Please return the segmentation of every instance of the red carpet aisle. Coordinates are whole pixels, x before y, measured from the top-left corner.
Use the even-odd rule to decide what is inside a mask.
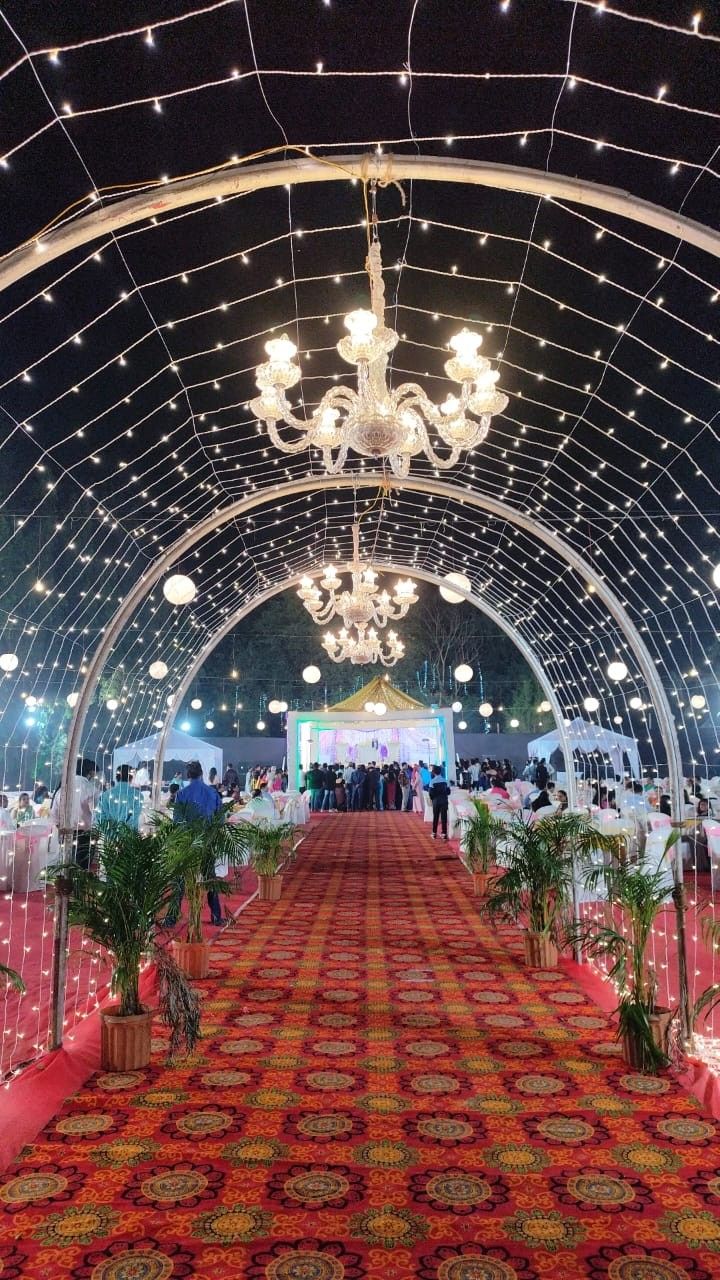
[[[157,1062],[147,1073],[96,1076],[0,1183],[0,1278],[74,1276],[81,1280],[208,1280],[233,1275],[253,1280],[576,1280],[708,1280],[720,1274],[720,1148],[715,1125],[670,1080],[637,1077],[623,1068],[607,1021],[563,973],[528,974],[512,950],[479,923],[468,877],[456,861],[439,860],[422,824],[406,815],[331,816],[316,823],[278,906],[252,905],[215,951],[214,972],[204,986],[206,1039],[196,1060],[171,1070]]]

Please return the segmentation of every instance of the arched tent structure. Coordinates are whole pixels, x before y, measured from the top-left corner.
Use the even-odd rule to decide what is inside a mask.
[[[221,778],[223,774],[223,754],[221,748],[174,727],[168,735],[164,745],[166,759],[185,762],[198,761],[202,766],[206,780],[213,766]],[[119,747],[113,753],[113,773],[120,764],[128,764],[135,766],[143,761],[152,762],[156,760],[161,733],[157,732],[146,737]],[[162,778],[156,777],[156,783],[158,786]]]
[[[570,746],[571,750],[587,754],[598,752],[609,757],[616,777],[622,778],[625,770],[625,757],[629,764],[632,778],[638,779],[641,775],[640,756],[636,739],[618,733],[608,728],[577,717],[564,727],[562,736],[556,729],[528,742],[528,754],[549,760],[552,754],[561,747],[563,740]]]
[[[385,5],[369,0],[365,29],[384,29],[383,47],[371,59],[345,6],[333,6],[300,32],[291,8],[270,5],[272,42],[258,30],[251,9],[222,1],[115,29],[105,11],[24,13],[8,24],[2,84],[14,94],[0,171],[6,201],[0,267],[4,501],[0,601],[4,785],[58,770],[68,729],[72,756],[90,749],[106,766],[117,744],[171,724],[166,705],[234,617],[329,560],[348,556],[352,518],[363,510],[363,549],[378,562],[436,580],[456,571],[544,673],[557,722],[580,716],[586,697],[598,698],[598,717],[637,740],[661,774],[709,773],[719,759],[717,688],[718,488],[710,461],[717,450],[717,105],[712,96],[717,35],[706,18],[695,25],[578,1],[530,0],[522,5],[449,7],[440,26],[420,6],[387,30]],[[462,324],[478,330],[510,402],[485,439],[442,479],[422,455],[413,460],[410,481],[378,497],[382,469],[351,454],[344,477],[326,479],[318,453],[278,451],[249,409],[265,340],[286,330],[300,347],[302,378],[294,393],[296,413],[310,413],[341,368],[335,347],[346,313],[366,301],[364,199],[375,176],[389,318],[403,338],[392,356],[392,381],[417,380],[442,401],[447,340]],[[174,609],[162,595],[162,568],[171,564],[199,587],[192,604]],[[300,672],[288,671],[288,688],[301,695]],[[463,57],[482,48],[482,67]],[[247,153],[232,159],[240,135]]]

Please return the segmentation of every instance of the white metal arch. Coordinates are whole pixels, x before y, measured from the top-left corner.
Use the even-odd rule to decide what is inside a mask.
[[[93,657],[89,660],[86,677],[70,724],[63,778],[65,800],[64,827],[71,827],[71,784],[88,708],[101,673],[119,635],[136,608],[172,565],[206,536],[215,532],[229,522],[268,502],[325,489],[377,489],[388,484],[387,477],[381,473],[347,473],[336,476],[309,476],[266,487],[218,510],[181,535],[169,549],[160,555],[144,576],[133,585],[106,628]],[[590,562],[548,527],[499,499],[432,478],[411,475],[394,487],[432,495],[482,511],[522,529],[540,541],[591,585],[619,627],[631,650],[646,683],[656,712],[667,757],[673,815],[679,822],[683,815],[683,784],[682,763],[674,720],[666,693],[652,658],[629,614],[613,590]]]
[[[302,577],[319,577],[324,571],[321,566],[313,570],[296,574],[281,583],[275,584],[246,602],[231,614],[192,661],[176,689],[172,706],[168,708],[160,735],[154,764],[153,787],[153,804],[159,805],[163,768],[167,744],[178,710],[197,673],[225,637],[246,617],[275,596],[298,585]],[[557,728],[566,765],[568,803],[571,808],[575,807],[577,800],[572,750],[566,734],[563,714],[553,686],[535,652],[503,616],[482,598],[453,585],[453,590],[496,624],[508,637],[525,659],[539,683],[549,703]],[[412,571],[413,576],[438,586],[444,581],[441,575],[413,566]],[[408,566],[382,560],[382,571],[406,573]]]
[[[674,238],[685,241],[713,255],[720,256],[720,232],[667,209],[616,188],[573,177],[514,166],[444,157],[372,154],[316,158],[307,151],[302,157],[252,165],[230,164],[214,172],[161,185],[88,212],[51,231],[44,233],[7,254],[0,266],[0,291],[40,266],[104,234],[112,234],[129,225],[205,200],[289,184],[376,179],[382,184],[403,179],[479,185],[543,197],[561,199],[597,209],[653,227]]]

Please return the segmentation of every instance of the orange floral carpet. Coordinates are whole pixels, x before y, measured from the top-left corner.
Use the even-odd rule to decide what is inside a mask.
[[[641,1077],[623,1068],[609,1022],[564,972],[526,971],[515,930],[499,936],[479,921],[470,879],[411,814],[358,814],[317,819],[278,905],[253,904],[215,944],[212,976],[204,983],[204,1040],[195,1059],[167,1068],[160,1038],[150,1070],[93,1077],[0,1183],[0,1280],[71,1275],[80,1280],[204,1280],[235,1276],[255,1280],[534,1280],[543,1277],[602,1280],[707,1280],[720,1275],[720,1153],[715,1124],[668,1078]]]

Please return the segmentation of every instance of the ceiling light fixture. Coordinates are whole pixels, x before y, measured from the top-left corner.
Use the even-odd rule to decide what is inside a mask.
[[[349,629],[343,627],[337,636],[331,632],[326,633],[322,642],[323,649],[335,664],[348,660],[353,665],[365,665],[379,662],[386,667],[394,666],[404,655],[405,650],[404,645],[394,631],[388,631],[386,648],[374,627],[357,626],[353,635]]]
[[[318,625],[323,625],[336,615],[340,617],[346,629],[354,627],[365,628],[371,623],[383,629],[389,621],[396,621],[404,617],[410,608],[418,599],[415,583],[410,579],[398,580],[392,599],[387,591],[380,591],[376,583],[378,575],[371,565],[360,560],[359,541],[359,524],[352,525],[353,559],[347,566],[352,578],[352,590],[343,590],[341,579],[333,565],[326,566],[319,584],[328,594],[328,599],[323,601],[321,590],[310,577],[304,577],[297,593],[307,610]]]

